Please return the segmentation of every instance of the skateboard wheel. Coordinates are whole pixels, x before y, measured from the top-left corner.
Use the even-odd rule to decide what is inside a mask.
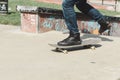
[[[54,49],[57,51],[59,51],[59,48]]]
[[[91,46],[91,49],[94,50],[96,49],[95,46]]]
[[[67,50],[63,50],[64,55],[65,54],[68,54],[68,51]]]

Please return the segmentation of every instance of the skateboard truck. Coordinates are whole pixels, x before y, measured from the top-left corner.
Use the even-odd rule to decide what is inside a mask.
[[[61,52],[65,54],[68,54],[68,50],[63,48],[56,47],[55,50],[57,52]],[[86,45],[82,47],[87,48],[88,48],[92,50],[95,50],[97,48],[93,45]]]
[[[68,51],[64,49],[60,48],[57,48],[54,50],[59,51],[60,51],[64,53],[64,54],[68,54]]]

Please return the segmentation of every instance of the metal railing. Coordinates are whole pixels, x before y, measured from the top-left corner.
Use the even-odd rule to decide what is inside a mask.
[[[118,0],[114,0],[114,4],[110,5],[113,6],[114,6],[116,12],[117,7],[117,4]],[[102,5],[104,5],[104,1],[106,0],[102,0]]]
[[[109,4],[104,2],[108,1],[110,0],[100,0],[102,1],[99,0],[99,3],[96,4],[99,4],[104,5],[113,6],[116,12],[117,6],[118,1],[120,1],[120,0],[115,0],[114,0],[113,4]],[[92,0],[87,1],[91,3]],[[96,0],[96,1],[97,1],[98,0]]]

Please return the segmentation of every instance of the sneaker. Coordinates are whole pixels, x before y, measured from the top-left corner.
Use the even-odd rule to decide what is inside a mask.
[[[80,37],[80,33],[78,33],[74,34],[70,32],[70,35],[65,39],[57,43],[59,46],[69,46],[76,45],[80,45],[82,41],[81,41]]]
[[[100,27],[99,32],[101,34],[105,31],[110,29],[111,27],[112,26],[108,23],[106,23],[108,24],[104,23],[99,25],[102,27]]]

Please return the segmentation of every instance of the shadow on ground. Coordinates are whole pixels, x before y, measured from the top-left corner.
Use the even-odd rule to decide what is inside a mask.
[[[90,38],[99,38],[103,41],[113,41],[113,40],[106,37],[105,36],[103,37],[99,35],[91,34],[84,33],[84,35],[80,37],[83,39]],[[64,34],[68,34],[70,32],[68,31],[64,32],[62,33]]]
[[[91,38],[99,38],[103,41],[113,41],[113,40],[106,37],[98,36],[100,35],[88,34],[83,34],[85,35],[81,36],[82,39]]]

